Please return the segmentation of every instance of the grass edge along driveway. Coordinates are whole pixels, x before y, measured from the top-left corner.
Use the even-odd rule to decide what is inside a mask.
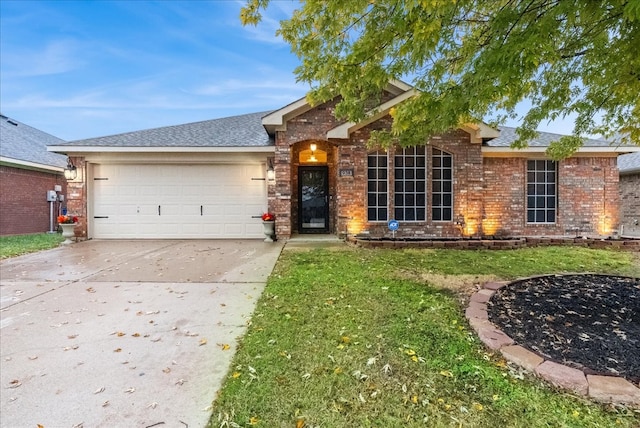
[[[259,301],[246,335],[239,340],[237,352],[222,389],[213,404],[211,427],[447,427],[628,427],[640,425],[640,413],[629,408],[600,405],[562,391],[557,391],[487,350],[477,339],[464,318],[464,303],[479,282],[493,279],[512,279],[529,275],[571,272],[611,273],[640,276],[638,254],[570,247],[533,248],[505,251],[415,250],[368,250],[349,247],[343,250],[284,251]]]

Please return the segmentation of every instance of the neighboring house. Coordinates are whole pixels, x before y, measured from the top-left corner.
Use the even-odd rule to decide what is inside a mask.
[[[623,155],[618,158],[618,168],[620,172],[620,193],[621,205],[620,220],[621,226],[620,231],[623,236],[640,236],[640,153],[633,153],[631,154]]]
[[[65,195],[66,185],[63,170],[67,163],[65,156],[47,151],[47,145],[64,143],[63,140],[0,114],[0,235],[6,235],[45,232],[52,230],[51,215],[51,208],[53,208],[54,216],[58,214],[59,201],[47,202],[47,192],[55,190],[58,185],[61,190],[56,196]]]
[[[609,236],[619,225],[619,199],[616,157],[621,153],[640,151],[640,147],[614,147],[604,140],[589,140],[573,157],[556,163],[545,157],[545,148],[560,135],[543,133],[524,150],[513,150],[509,146],[516,136],[512,128],[493,129],[483,124],[466,124],[444,135],[425,139],[425,146],[377,150],[367,147],[370,131],[390,127],[389,109],[416,93],[409,85],[396,81],[389,84],[380,105],[361,123],[338,121],[333,115],[336,100],[312,107],[303,98],[274,112],[265,112],[71,142],[48,147],[50,151],[68,154],[80,171],[76,180],[70,182],[69,212],[89,220],[81,225],[83,236],[99,238],[262,238],[261,214],[267,210],[275,214],[277,238],[286,239],[295,234],[310,233],[390,235],[388,220],[400,222],[396,236],[444,237],[515,236]],[[275,169],[275,178],[270,181],[266,170]]]

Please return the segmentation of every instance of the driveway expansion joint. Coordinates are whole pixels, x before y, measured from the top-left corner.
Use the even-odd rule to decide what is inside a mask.
[[[640,408],[640,388],[622,377],[594,375],[588,374],[581,370],[558,363],[544,358],[521,345],[516,343],[497,326],[488,320],[487,303],[496,291],[522,279],[509,282],[488,282],[483,284],[481,289],[474,293],[465,312],[465,316],[479,338],[488,348],[501,353],[506,360],[522,368],[555,386],[592,399],[597,402],[627,405]]]

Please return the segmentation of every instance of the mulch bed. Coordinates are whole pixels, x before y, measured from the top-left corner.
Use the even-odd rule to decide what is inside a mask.
[[[489,320],[519,344],[548,360],[583,370],[587,374],[594,374],[623,377],[637,385],[640,380],[640,278],[587,274],[583,275],[557,275],[533,278],[517,281],[499,290],[487,304]]]

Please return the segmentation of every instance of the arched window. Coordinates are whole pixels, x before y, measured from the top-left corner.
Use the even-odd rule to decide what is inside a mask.
[[[452,178],[453,170],[453,159],[451,154],[435,148],[432,151],[432,221],[451,221],[453,217],[453,182]]]

